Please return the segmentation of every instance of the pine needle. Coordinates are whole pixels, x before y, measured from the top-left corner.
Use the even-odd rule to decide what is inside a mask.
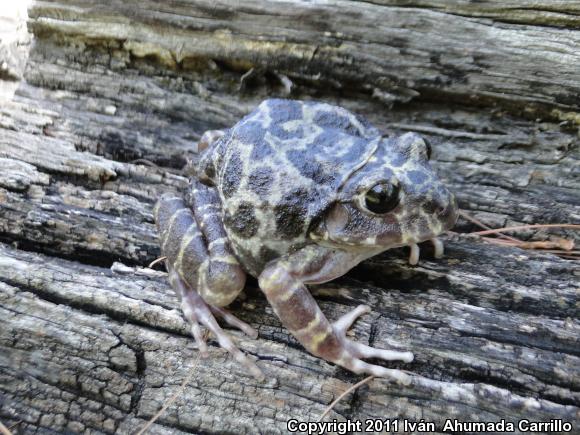
[[[201,355],[202,354],[198,352],[196,357],[190,370],[188,374],[184,379],[180,386],[180,388],[166,401],[158,412],[135,434],[137,435],[141,435],[145,433],[154,423],[157,419],[163,415],[168,408],[182,395],[186,387],[189,383],[193,377],[195,373],[200,360]],[[205,332],[207,340],[208,331]]]
[[[492,234],[496,234],[504,232],[525,230],[530,229],[555,228],[560,228],[580,230],[580,225],[572,224],[534,224],[532,225],[527,225],[508,227],[503,228],[486,230],[477,232],[470,233],[470,234],[482,236]]]
[[[359,382],[355,384],[350,387],[335,399],[325,410],[318,419],[317,422],[320,422],[336,405],[339,401],[343,399],[346,395],[355,390],[361,386],[367,383],[375,377],[371,375]]]
[[[162,261],[166,260],[168,258],[165,256],[161,256],[163,257],[160,257],[151,262],[148,266],[150,269],[155,265]]]
[[[478,236],[485,242],[497,245],[517,247],[522,249],[541,250],[541,252],[554,254],[567,259],[579,260],[578,251],[574,251],[574,241],[562,238],[554,240],[536,241],[524,241],[514,237],[504,235],[503,232],[516,231],[531,229],[558,228],[580,230],[580,225],[572,224],[539,224],[516,226],[493,229],[484,224],[480,221],[461,210],[459,214],[465,219],[484,229],[485,230],[473,232],[467,234]],[[483,237],[490,235],[497,235],[499,238],[489,237]]]

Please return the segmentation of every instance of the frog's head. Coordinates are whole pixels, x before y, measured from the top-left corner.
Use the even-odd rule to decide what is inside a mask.
[[[317,222],[311,233],[311,238],[322,244],[341,247],[382,250],[417,243],[431,239],[453,227],[459,214],[454,197],[436,176],[429,164],[430,146],[425,140],[415,133],[408,133],[396,138],[383,138],[372,154],[360,167],[356,167],[337,192],[337,200],[333,202]]]

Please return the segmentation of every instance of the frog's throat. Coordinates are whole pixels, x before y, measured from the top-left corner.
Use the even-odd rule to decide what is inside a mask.
[[[346,172],[343,176],[338,187],[337,191],[340,191],[345,184],[351,177],[354,173],[366,165],[376,152],[384,136],[381,135],[370,141],[371,146],[369,148],[366,153],[362,155],[361,160],[357,164],[353,166],[351,170]]]

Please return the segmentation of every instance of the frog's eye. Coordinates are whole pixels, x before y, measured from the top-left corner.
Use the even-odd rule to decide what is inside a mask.
[[[383,181],[376,184],[367,191],[364,197],[364,206],[371,212],[377,214],[384,214],[390,212],[398,205],[400,197],[399,194],[399,186],[385,181]]]

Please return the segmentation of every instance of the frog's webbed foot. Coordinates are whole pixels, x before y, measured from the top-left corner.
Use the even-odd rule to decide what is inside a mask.
[[[439,239],[435,237],[428,240],[433,244],[434,250],[434,258],[442,258],[444,253],[444,246],[443,242]],[[417,265],[420,257],[420,247],[416,244],[409,244],[410,248],[409,265]]]
[[[244,353],[240,351],[231,338],[217,323],[215,316],[221,317],[225,322],[231,326],[239,329],[251,337],[256,339],[258,334],[256,330],[246,323],[238,319],[233,315],[224,309],[207,304],[195,290],[189,287],[179,276],[174,270],[170,270],[169,277],[171,284],[178,294],[181,300],[181,307],[184,315],[191,325],[191,331],[202,357],[206,357],[209,355],[207,345],[201,331],[201,326],[206,327],[216,338],[220,346],[229,352],[237,362],[247,369],[253,376],[259,379],[263,379],[264,375],[257,365],[248,358]]]
[[[332,324],[332,328],[343,349],[342,354],[336,363],[358,374],[364,373],[379,377],[387,377],[393,379],[402,384],[407,385],[410,383],[410,378],[405,374],[399,370],[386,368],[381,366],[369,364],[361,360],[364,358],[376,358],[388,361],[398,360],[406,362],[412,362],[414,357],[411,352],[401,352],[375,348],[362,343],[358,343],[350,339],[346,336],[348,330],[359,316],[370,312],[370,308],[365,305],[359,305],[358,307],[341,317]]]

